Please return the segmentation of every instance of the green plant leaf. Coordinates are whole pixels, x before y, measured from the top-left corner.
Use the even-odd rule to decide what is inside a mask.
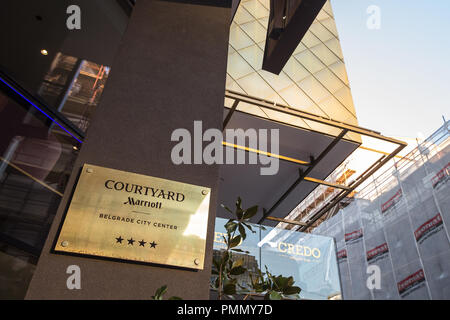
[[[236,208],[239,209],[243,209],[241,208],[242,200],[239,196],[238,196],[236,203]]]
[[[247,269],[241,266],[239,266],[237,267],[231,268],[230,273],[232,275],[240,275],[246,272],[247,270]]]
[[[175,296],[173,296],[168,299],[169,300],[184,300],[182,298]]]
[[[278,289],[282,290],[288,286],[289,278],[284,277],[280,275],[278,276],[273,278],[274,283]]]
[[[165,285],[159,288],[155,291],[155,295],[151,297],[153,298],[151,299],[157,300],[161,300],[163,299],[163,295],[166,293],[167,289],[167,285]]]
[[[224,285],[223,292],[227,295],[231,295],[236,294],[236,285],[232,283],[227,283],[229,284]]]
[[[233,237],[230,242],[230,248],[233,248],[239,245],[242,239],[240,235]]]
[[[228,233],[231,233],[235,231],[238,225],[238,223],[237,223],[232,220],[228,221],[225,225],[225,227]]]
[[[292,287],[288,287],[283,290],[283,294],[286,295],[290,295],[299,294],[301,290],[300,288],[295,286],[290,286]]]
[[[221,204],[222,208],[223,208],[229,212],[229,213],[233,214],[233,211],[223,204]]]
[[[239,196],[236,202],[236,211],[235,213],[237,220],[241,220],[242,218],[242,214],[243,216],[244,211],[241,206],[242,202],[241,198]]]
[[[231,251],[233,251],[243,253],[249,254],[251,252],[247,251],[246,251],[239,249],[233,248],[235,249],[231,249]]]
[[[238,226],[239,232],[243,240],[247,239],[246,238],[246,232],[244,226],[242,224],[238,224]]]
[[[288,281],[287,286],[291,287],[294,283],[294,279],[291,275],[288,279]]]
[[[275,291],[271,291],[269,295],[269,299],[272,300],[281,300],[282,298],[281,294],[279,292]]]
[[[244,213],[242,218],[247,220],[248,219],[252,218],[257,212],[258,210],[258,206],[253,206],[253,207],[246,209]]]
[[[243,225],[249,229],[252,233],[256,233],[257,232],[253,230],[251,226],[251,225],[248,224],[244,222],[242,222]]]

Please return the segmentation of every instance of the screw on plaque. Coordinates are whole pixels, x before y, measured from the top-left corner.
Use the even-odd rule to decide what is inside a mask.
[[[208,193],[208,191],[206,190],[202,190],[202,195],[207,195]]]
[[[194,263],[195,265],[199,265],[199,260],[198,259],[194,259]]]
[[[62,241],[61,246],[63,247],[67,247],[69,243],[68,241]]]
[[[86,169],[87,173],[92,173],[93,171],[93,169],[92,168],[88,168]]]

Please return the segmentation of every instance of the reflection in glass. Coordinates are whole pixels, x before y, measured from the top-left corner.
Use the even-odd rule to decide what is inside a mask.
[[[353,100],[349,96],[350,90],[340,45],[330,3],[327,2],[279,75],[274,75],[261,71],[263,58],[263,53],[267,27],[267,20],[270,10],[270,0],[247,0],[241,1],[230,29],[228,65],[228,71],[227,90],[234,90],[253,96],[331,119],[357,125],[357,121],[354,109]],[[315,125],[311,126],[302,121],[300,126],[330,134],[333,129]],[[253,107],[249,108],[240,106],[242,111],[254,114],[258,114]],[[359,141],[359,137],[354,136],[355,140]],[[289,123],[293,125],[300,125],[297,123]]]
[[[264,273],[268,267],[268,271],[275,275],[292,276],[295,281],[295,285],[300,286],[302,290],[300,294],[300,299],[325,299],[339,295],[341,291],[336,257],[335,244],[333,238],[309,234],[283,229],[264,226],[262,230],[259,225],[252,225],[255,233],[247,232],[247,237],[237,248],[248,252],[247,254],[241,253],[232,253],[232,261],[244,258],[243,266],[249,270],[238,278],[238,283],[244,287],[250,282],[250,273],[255,273],[258,267]],[[218,258],[226,247],[223,238],[226,234],[225,225],[228,219],[216,218],[216,225],[214,241],[214,257]]]
[[[39,95],[47,101],[63,114],[83,131],[87,130],[92,113],[99,102],[110,71],[109,67],[59,53],[55,57],[50,69],[46,75],[42,84],[39,90]]]
[[[36,263],[41,251],[67,182],[79,147],[79,142],[34,107],[22,105],[11,98],[15,95],[2,84],[0,94],[0,299],[20,299],[24,297],[29,282]]]

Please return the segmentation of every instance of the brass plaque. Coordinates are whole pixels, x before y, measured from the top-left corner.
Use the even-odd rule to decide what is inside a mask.
[[[204,262],[210,195],[209,188],[153,177],[85,164],[83,168],[54,249],[55,251],[114,258],[197,269],[203,269]]]

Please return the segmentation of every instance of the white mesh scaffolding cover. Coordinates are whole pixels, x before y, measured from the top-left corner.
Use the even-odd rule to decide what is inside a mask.
[[[363,189],[364,197],[358,197],[348,206],[316,229],[314,233],[335,237],[343,299],[450,299],[450,243],[449,239],[450,219],[450,140],[448,122],[429,138],[395,165]],[[366,283],[368,276],[367,269],[368,265],[377,265],[381,272],[381,289],[368,290]]]

